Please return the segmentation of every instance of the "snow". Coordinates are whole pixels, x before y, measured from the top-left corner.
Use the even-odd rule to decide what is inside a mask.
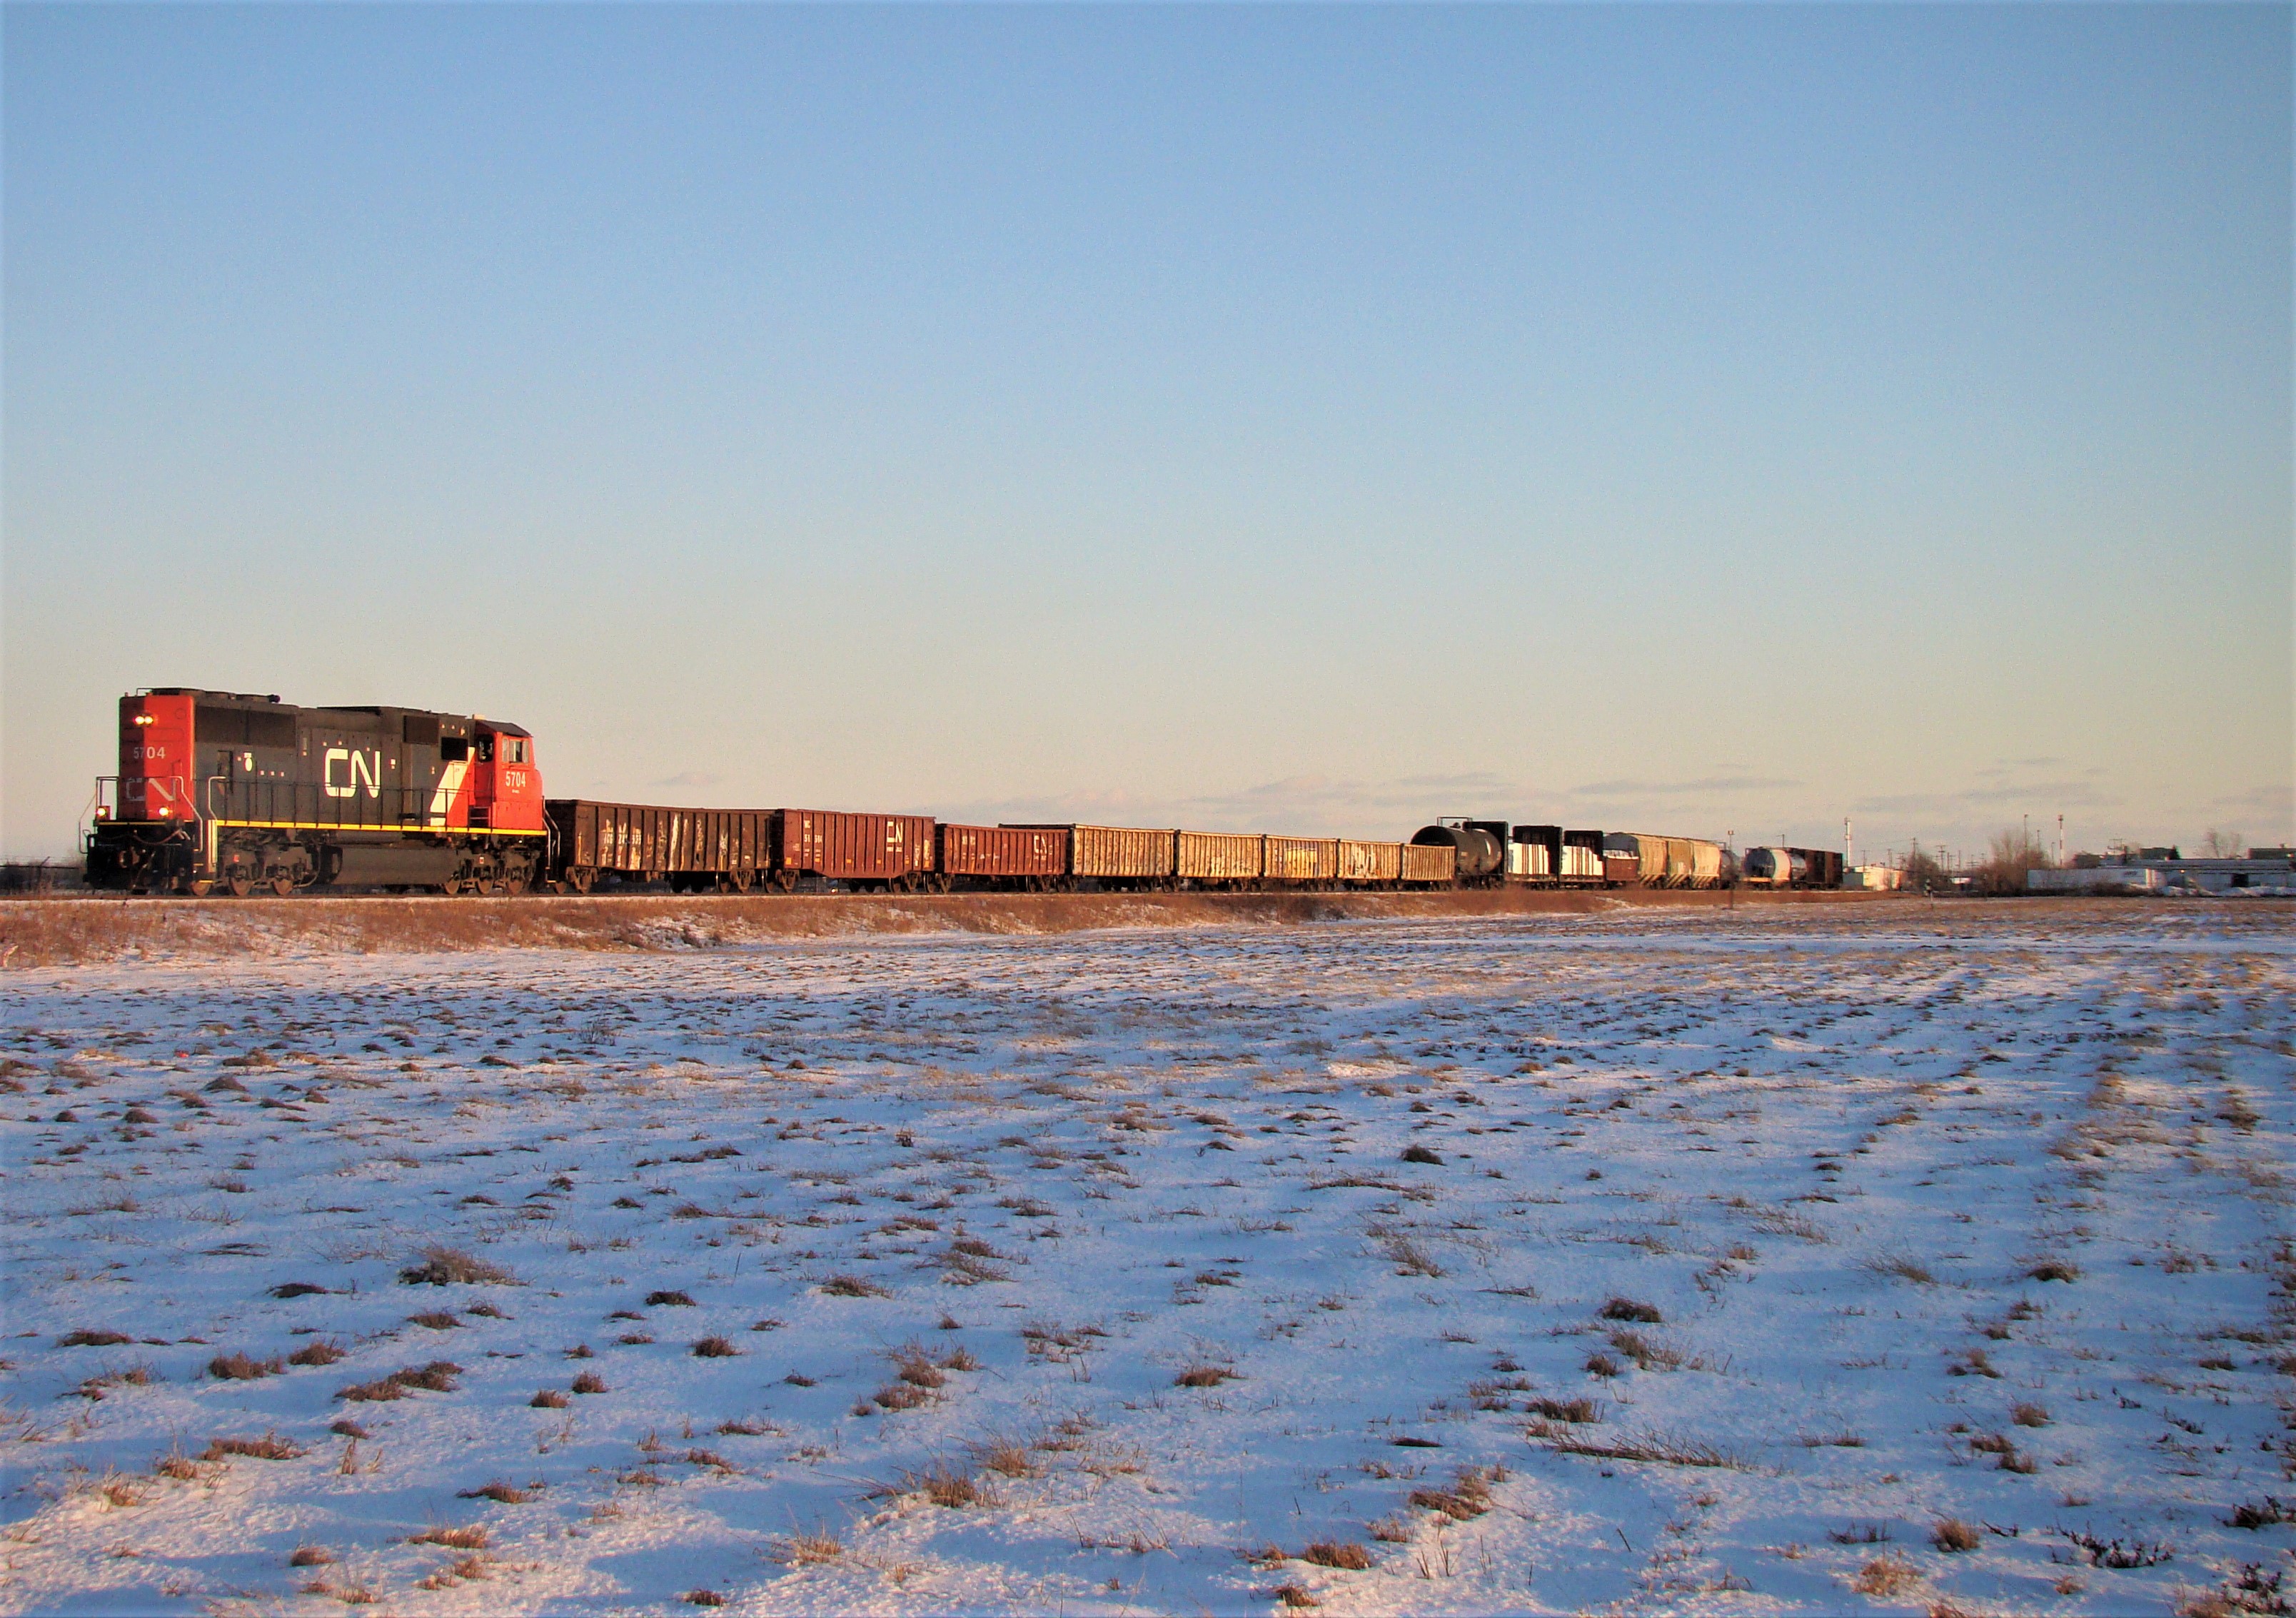
[[[2240,1506],[2290,1499],[2292,941],[2278,908],[1904,905],[836,940],[712,949],[207,959],[11,972],[0,980],[7,1227],[0,1608],[47,1613],[660,1611],[707,1592],[736,1612],[1262,1612],[1316,1602],[1329,1612],[2156,1612],[2284,1569],[2292,1529],[2227,1525]],[[512,1279],[427,1285],[399,1278],[435,1247],[477,1257]],[[338,1392],[443,1359],[447,1388],[356,1401]],[[280,1360],[318,1342],[344,1357],[245,1379],[209,1374],[218,1355]],[[289,1458],[209,1451],[211,1441],[270,1435]],[[1363,1548],[1360,1569],[1300,1560],[1317,1542]],[[1973,1549],[1934,1546],[1941,1519],[1972,1525]],[[417,1537],[479,1526],[482,1546]]]

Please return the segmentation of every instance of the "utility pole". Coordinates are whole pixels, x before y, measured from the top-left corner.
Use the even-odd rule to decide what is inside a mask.
[[[2057,817],[2056,866],[2063,869],[2065,863],[2064,816],[2061,811]]]
[[[1844,823],[1845,851],[1845,868],[1851,868],[1855,867],[1854,847],[1854,838],[1850,817],[1845,817]]]

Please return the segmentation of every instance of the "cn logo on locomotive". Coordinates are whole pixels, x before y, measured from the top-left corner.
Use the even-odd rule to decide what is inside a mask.
[[[354,798],[363,782],[369,798],[380,798],[381,752],[363,752],[339,747],[325,749],[323,768],[324,790],[330,797]],[[338,784],[336,777],[337,765],[348,763],[349,780],[348,784]]]

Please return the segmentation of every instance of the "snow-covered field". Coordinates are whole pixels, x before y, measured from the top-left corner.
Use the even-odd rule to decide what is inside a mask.
[[[7,1219],[0,1606],[36,1612],[620,1611],[1233,1612],[2273,1612],[2296,1528],[2227,1521],[2292,1515],[2292,939],[2284,907],[1904,905],[850,941],[626,953],[528,951],[44,968],[0,977]]]

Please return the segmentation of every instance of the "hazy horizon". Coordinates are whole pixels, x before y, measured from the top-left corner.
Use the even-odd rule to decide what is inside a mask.
[[[1849,817],[1860,855],[2066,823],[2067,843],[2296,841],[2296,566],[2292,566],[2291,12],[2287,6],[144,8],[10,4],[4,19],[4,460],[0,460],[0,855],[66,855],[127,689],[172,684],[488,713],[529,726],[553,794],[1398,835],[1442,813],[1837,846]]]

